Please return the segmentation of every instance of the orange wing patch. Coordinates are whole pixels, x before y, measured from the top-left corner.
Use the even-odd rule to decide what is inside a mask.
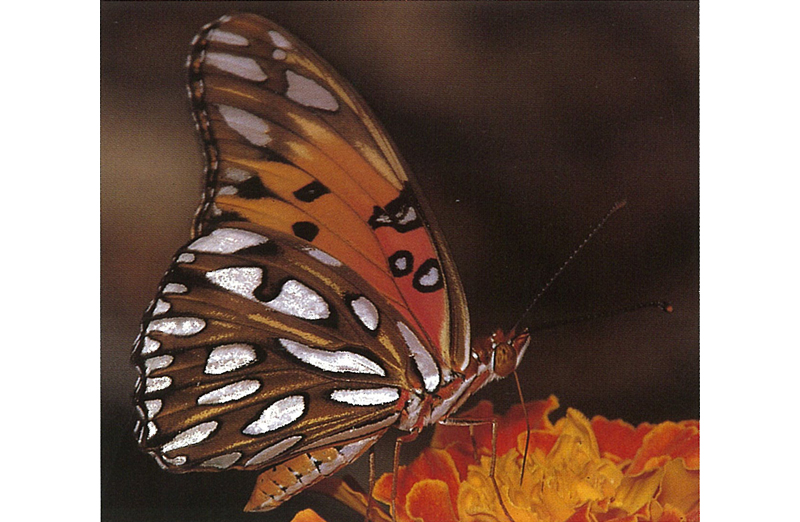
[[[210,192],[199,216],[200,229],[217,221],[241,220],[299,237],[351,268],[389,299],[440,363],[450,363],[451,325],[449,292],[462,292],[450,262],[443,266],[430,226],[408,183],[408,177],[390,141],[360,97],[319,56],[277,26],[257,16],[241,15],[222,20],[198,38],[190,63],[190,81],[198,124],[208,144]],[[405,269],[391,265],[405,252],[409,252]],[[468,319],[460,318],[458,325],[462,329]]]

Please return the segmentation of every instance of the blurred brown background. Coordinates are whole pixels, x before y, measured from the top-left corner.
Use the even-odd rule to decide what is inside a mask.
[[[142,315],[175,249],[185,242],[201,189],[202,157],[186,100],[184,63],[191,39],[202,25],[230,11],[251,11],[269,17],[309,44],[355,85],[385,125],[422,185],[447,238],[464,282],[476,335],[512,326],[535,294],[617,199],[629,201],[577,258],[531,312],[528,325],[612,310],[644,301],[667,299],[676,307],[671,316],[652,309],[535,332],[520,373],[528,401],[556,394],[562,405],[634,423],[699,418],[698,235],[698,4],[693,2],[401,3],[135,3],[101,4],[102,406],[103,520],[286,520],[307,504],[334,516],[314,495],[304,495],[265,517],[240,514],[255,479],[255,473],[168,475],[134,448],[130,396],[136,376],[127,359]],[[482,391],[502,410],[517,401],[511,379]],[[377,457],[382,470],[390,469],[391,444],[382,443]],[[366,485],[363,462],[347,469]]]

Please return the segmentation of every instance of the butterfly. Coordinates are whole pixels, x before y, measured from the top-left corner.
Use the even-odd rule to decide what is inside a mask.
[[[266,512],[360,457],[392,426],[412,435],[452,414],[482,386],[515,370],[529,343],[529,334],[498,334],[471,342],[468,306],[454,263],[426,201],[393,144],[364,101],[322,58],[279,26],[254,14],[227,15],[204,27],[194,40],[188,61],[188,91],[206,159],[204,192],[194,221],[191,241],[178,250],[144,316],[131,358],[140,373],[135,389],[136,435],[139,446],[167,471],[261,470],[259,500],[246,509]]]

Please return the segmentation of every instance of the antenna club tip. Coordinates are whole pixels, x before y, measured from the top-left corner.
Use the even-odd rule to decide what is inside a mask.
[[[672,313],[674,310],[673,306],[669,303],[668,302],[664,302],[660,304],[660,307],[664,312],[668,313]]]
[[[617,201],[614,205],[613,210],[616,211],[626,206],[627,204],[627,200],[623,199],[619,201]]]

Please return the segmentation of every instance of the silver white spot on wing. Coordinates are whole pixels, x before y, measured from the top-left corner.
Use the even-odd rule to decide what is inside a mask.
[[[147,394],[162,390],[168,388],[172,383],[172,379],[168,376],[160,376],[162,377],[147,378],[145,381],[145,394]]]
[[[151,420],[160,412],[163,405],[162,401],[159,399],[155,399],[151,400],[145,400],[144,404],[147,411],[147,419]]]
[[[200,464],[200,467],[208,467],[220,469],[226,469],[232,465],[240,459],[243,453],[237,452],[233,452],[227,454],[214,457],[205,461]]]
[[[436,285],[439,281],[440,277],[440,273],[439,269],[435,266],[431,266],[425,274],[418,278],[418,282],[421,286],[426,287],[432,287]]]
[[[182,455],[171,458],[164,456],[160,457],[167,463],[174,466],[179,466],[184,465],[187,461],[187,457]]]
[[[337,267],[342,266],[342,263],[337,259],[323,251],[315,248],[308,247],[304,249],[308,255],[329,266]]]
[[[256,392],[262,386],[258,380],[250,379],[235,382],[201,395],[197,400],[197,405],[221,404],[242,399]]]
[[[142,345],[141,354],[144,355],[152,353],[156,351],[160,348],[161,344],[160,342],[153,339],[149,337],[144,337],[143,343]]]
[[[377,364],[364,356],[344,350],[331,351],[317,348],[313,348],[297,342],[286,339],[279,339],[280,344],[289,353],[307,364],[311,365],[324,371],[335,372],[350,372],[364,374],[372,374],[382,376],[386,375],[385,371]]]
[[[265,146],[271,142],[272,138],[269,134],[270,128],[267,122],[259,116],[238,108],[221,104],[216,105],[227,125],[246,139],[251,143],[258,146]]]
[[[439,385],[440,379],[438,366],[430,353],[426,350],[412,330],[402,322],[398,322],[397,325],[417,367],[423,378],[425,389],[430,392],[434,391]]]
[[[145,438],[149,439],[156,435],[158,433],[158,429],[156,425],[153,421],[149,421],[147,425],[147,437]]]
[[[245,230],[232,228],[221,228],[213,231],[208,235],[200,237],[190,244],[187,249],[195,251],[216,254],[231,254],[243,249],[260,245],[267,242],[268,238],[256,233]]]
[[[218,426],[218,422],[214,421],[208,421],[178,433],[171,441],[163,445],[161,449],[161,453],[166,453],[171,451],[200,443],[211,435],[215,431]]]
[[[329,111],[335,111],[339,109],[339,104],[333,95],[326,89],[314,80],[300,75],[290,70],[286,70],[286,77],[288,84],[288,88],[285,95],[290,99],[304,106],[321,109]]]
[[[205,365],[204,373],[214,375],[218,375],[237,370],[257,360],[255,349],[251,346],[246,344],[237,343],[233,344],[222,345],[214,348],[209,355]]]
[[[398,223],[402,225],[407,224],[417,219],[417,215],[416,211],[414,207],[409,207],[404,214],[399,220]]]
[[[251,458],[245,463],[245,467],[250,467],[265,463],[284,452],[299,442],[303,437],[299,435],[295,435],[282,440],[262,450]]]
[[[286,51],[285,51],[281,49],[275,49],[272,54],[273,59],[281,61],[286,59],[287,55]]]
[[[230,267],[211,271],[206,273],[206,278],[213,283],[218,286],[233,293],[252,300],[257,300],[254,295],[255,289],[261,284],[263,276],[263,272],[261,268],[255,267]]]
[[[350,302],[351,308],[357,317],[365,327],[374,332],[379,323],[379,314],[377,309],[374,304],[370,300],[363,296],[362,296]]]
[[[238,192],[238,188],[234,186],[228,185],[220,187],[220,188],[217,192],[218,197],[219,196],[229,196],[236,195]]]
[[[267,75],[253,58],[233,55],[227,53],[213,52],[207,52],[205,58],[205,63],[221,70],[245,79],[259,82],[267,79]]]
[[[238,168],[232,167],[228,167],[223,170],[223,179],[230,182],[235,183],[240,183],[249,179],[254,176],[252,174],[244,170]]]
[[[288,50],[288,49],[292,49],[292,45],[287,38],[280,33],[274,30],[270,30],[268,33],[273,44],[277,47]]]
[[[222,288],[248,299],[260,302],[266,307],[278,312],[309,320],[322,319],[329,317],[330,311],[326,302],[318,293],[296,280],[289,280],[284,283],[278,295],[272,300],[265,302],[258,300],[254,295],[255,289],[262,284],[263,270],[257,267],[231,267],[216,270],[206,273],[206,277],[213,283]]]
[[[398,257],[394,262],[394,267],[399,271],[404,271],[407,269],[408,265],[408,259],[405,257]]]
[[[293,423],[302,416],[305,411],[305,401],[302,396],[297,395],[284,398],[277,401],[262,411],[259,418],[244,428],[241,432],[247,435],[259,435],[279,429]]]
[[[338,389],[333,391],[330,396],[331,399],[337,402],[349,404],[357,406],[371,406],[389,404],[397,401],[401,397],[398,389],[390,387],[384,387],[382,388],[360,389]]]
[[[179,283],[167,283],[161,293],[168,294],[183,294],[188,292],[188,287],[184,285]]]
[[[217,217],[222,215],[223,213],[221,209],[215,204],[217,203],[211,203],[210,207],[209,205],[210,213],[211,215]]]
[[[176,260],[177,263],[191,263],[195,261],[195,255],[191,253],[181,253]]]
[[[165,368],[172,364],[173,360],[173,356],[169,355],[163,355],[150,358],[144,360],[145,375],[149,375],[151,373],[156,370]]]
[[[263,304],[268,307],[276,311],[297,317],[310,320],[323,319],[330,316],[330,311],[326,302],[319,294],[307,286],[295,280],[288,280],[283,285],[278,296],[272,300]]]
[[[250,45],[248,39],[240,35],[218,29],[212,29],[207,35],[208,40],[229,45],[244,46]]]
[[[156,302],[154,307],[152,311],[153,316],[161,315],[167,312],[171,308],[171,304],[159,298]]]
[[[188,317],[176,317],[172,318],[155,319],[151,321],[146,328],[146,333],[150,333],[154,331],[181,337],[185,337],[197,334],[205,328],[206,323],[202,318]]]

